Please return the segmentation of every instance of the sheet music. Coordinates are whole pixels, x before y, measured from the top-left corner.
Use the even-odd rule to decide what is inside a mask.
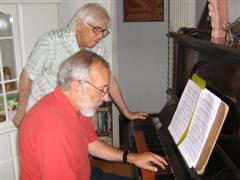
[[[185,131],[190,121],[192,115],[195,109],[201,90],[199,86],[194,82],[192,80],[188,80],[188,82],[186,86],[180,99],[179,103],[175,112],[172,120],[168,128],[176,144],[177,144],[180,139]]]
[[[195,167],[196,164],[202,151],[207,138],[216,116],[219,107],[221,102],[221,100],[207,89],[204,89],[200,95],[198,103],[194,114],[192,120],[189,131],[186,137],[182,143],[180,144],[179,148],[189,167]]]

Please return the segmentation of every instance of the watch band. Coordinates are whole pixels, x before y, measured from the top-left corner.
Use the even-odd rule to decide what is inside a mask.
[[[128,150],[124,150],[122,158],[123,163],[127,163],[127,158],[129,151]]]

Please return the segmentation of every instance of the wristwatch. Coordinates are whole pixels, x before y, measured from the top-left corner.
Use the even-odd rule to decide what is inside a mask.
[[[124,150],[123,153],[122,159],[123,163],[127,163],[127,158],[129,151],[130,150]]]

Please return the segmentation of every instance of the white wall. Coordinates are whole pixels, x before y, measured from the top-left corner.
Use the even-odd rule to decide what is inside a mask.
[[[159,112],[162,107],[166,104],[166,99],[167,79],[168,65],[167,61],[168,47],[167,35],[168,29],[168,1],[165,0],[164,7],[164,21],[158,22],[123,22],[123,0],[117,0],[117,32],[118,54],[118,77],[121,88],[127,104],[132,111],[136,111]]]
[[[229,18],[229,22],[233,22],[238,18],[236,17],[240,17],[240,0],[228,0],[228,10]]]
[[[29,56],[39,37],[43,34],[47,32],[58,28],[58,20],[57,22],[58,16],[58,9],[56,3],[35,3],[33,6],[33,3],[27,3],[20,6],[21,7],[21,11],[22,21],[19,23],[22,23],[23,30],[23,34],[22,34],[24,42],[25,42],[24,47],[25,51],[23,55],[23,66],[25,65]]]

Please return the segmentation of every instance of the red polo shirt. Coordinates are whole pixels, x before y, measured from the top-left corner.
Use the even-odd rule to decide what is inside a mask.
[[[90,163],[88,157],[88,144],[96,140],[96,135],[93,128],[91,119],[80,115],[73,107],[65,96],[61,91],[60,88],[56,88],[55,91],[45,96],[28,112],[23,121],[20,128],[19,141],[19,152],[21,173],[20,175],[21,179],[46,179],[57,180],[61,179],[68,180],[72,180],[76,179],[81,180],[88,180],[90,177]]]

